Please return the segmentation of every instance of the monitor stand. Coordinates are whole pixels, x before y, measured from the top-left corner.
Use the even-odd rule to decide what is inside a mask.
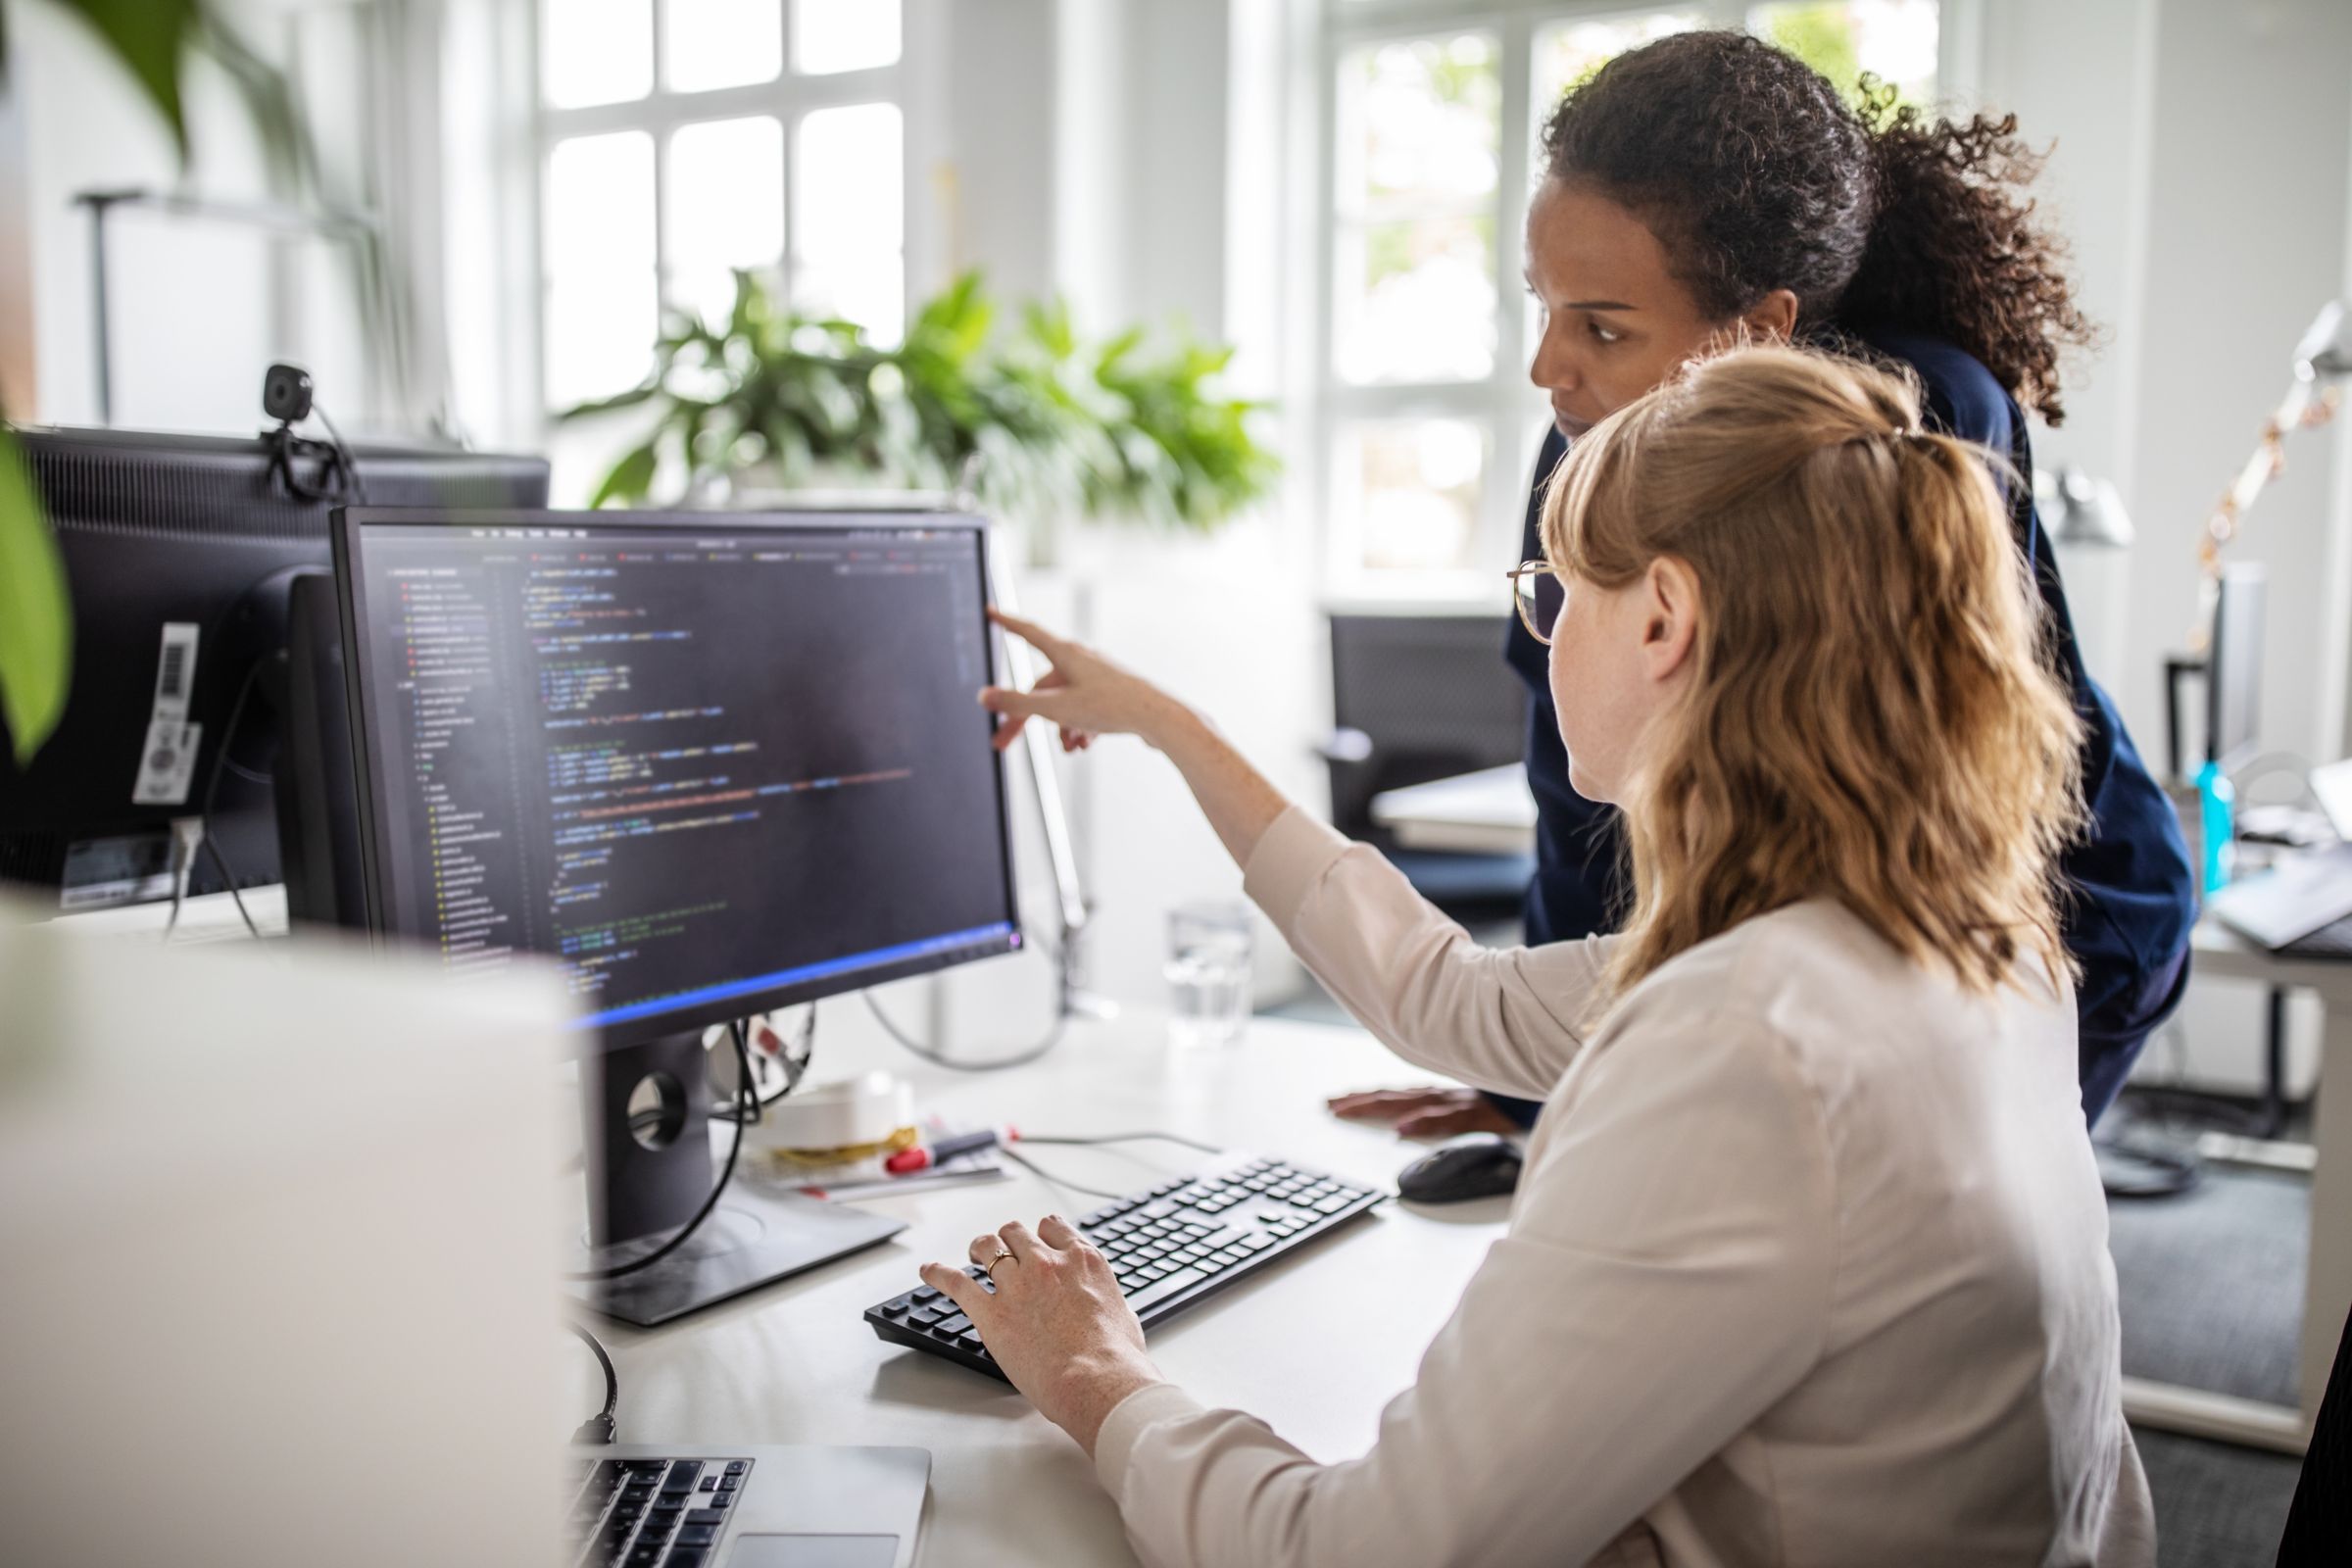
[[[570,1273],[616,1266],[659,1249],[706,1200],[719,1168],[710,1155],[708,1074],[699,1030],[592,1055],[582,1061],[583,1129],[590,1200],[590,1244],[575,1255]],[[656,1265],[612,1279],[573,1283],[575,1297],[609,1317],[649,1328],[881,1242],[906,1228],[905,1222],[799,1194],[762,1192],[746,1183],[741,1161],[718,1205],[686,1243]]]

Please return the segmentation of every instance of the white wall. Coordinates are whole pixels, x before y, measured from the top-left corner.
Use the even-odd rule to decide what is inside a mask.
[[[2146,753],[2162,750],[2161,657],[2184,646],[2196,604],[2195,544],[2209,510],[2244,459],[2289,377],[2289,352],[2321,302],[2344,292],[2352,191],[2352,8],[2328,0],[2073,0],[2066,6],[1988,0],[1982,102],[2017,113],[2029,140],[2056,143],[2044,175],[2045,206],[2074,244],[2082,302],[2110,338],[2069,376],[2065,427],[2036,435],[2039,461],[2071,460],[2117,480],[2140,533],[2127,564],[2120,660],[2099,670]],[[2272,575],[2263,729],[2267,746],[2314,760],[2332,759],[2341,736],[2341,686],[2321,679],[2331,634],[2324,611],[2346,518],[2333,494],[2346,452],[2340,431],[2294,439],[2286,475],[2265,496],[2232,559],[2265,563]]]

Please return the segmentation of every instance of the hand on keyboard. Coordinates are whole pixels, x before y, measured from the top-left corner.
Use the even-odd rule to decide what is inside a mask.
[[[925,1284],[939,1291],[966,1317],[1005,1375],[1049,1419],[1071,1435],[1091,1454],[1102,1420],[1127,1395],[1161,1379],[1145,1351],[1143,1328],[1106,1258],[1060,1215],[1048,1215],[1034,1231],[1017,1221],[973,1239],[968,1251],[974,1264],[985,1271],[980,1280],[942,1262],[922,1265]]]
[[[1146,1330],[1363,1217],[1384,1195],[1273,1159],[1232,1155],[1217,1166],[1130,1195],[1079,1218],[1073,1229],[1100,1251],[1118,1294]],[[879,1337],[1000,1378],[1006,1376],[972,1317],[933,1283],[867,1308],[863,1316]],[[985,1272],[977,1262],[962,1272],[977,1282]],[[1019,1264],[1007,1261],[998,1267],[999,1280]],[[985,1254],[993,1258],[1000,1247],[991,1241]]]

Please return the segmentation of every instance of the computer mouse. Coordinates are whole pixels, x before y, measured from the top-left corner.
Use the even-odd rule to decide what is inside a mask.
[[[1427,1203],[1448,1203],[1510,1193],[1515,1188],[1524,1159],[1520,1150],[1500,1134],[1479,1132],[1455,1136],[1404,1168],[1397,1177],[1397,1193],[1406,1200]]]

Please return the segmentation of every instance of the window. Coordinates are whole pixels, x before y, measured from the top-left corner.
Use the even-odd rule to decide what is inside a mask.
[[[1936,94],[1941,37],[1937,0],[1689,0],[1677,5],[1501,3],[1473,10],[1442,0],[1326,0],[1322,79],[1329,98],[1323,190],[1326,287],[1317,398],[1326,584],[1337,597],[1501,602],[1503,569],[1515,562],[1528,479],[1548,415],[1525,374],[1539,325],[1521,285],[1520,224],[1535,181],[1539,128],[1562,92],[1624,50],[1688,27],[1744,25],[1845,83],[1869,71],[1918,102]]]
[[[856,319],[880,341],[896,342],[905,327],[905,179],[900,0],[541,0],[539,15],[542,403],[551,410],[619,392],[643,380],[663,307],[714,317],[732,302],[732,268],[761,270],[794,308]]]

